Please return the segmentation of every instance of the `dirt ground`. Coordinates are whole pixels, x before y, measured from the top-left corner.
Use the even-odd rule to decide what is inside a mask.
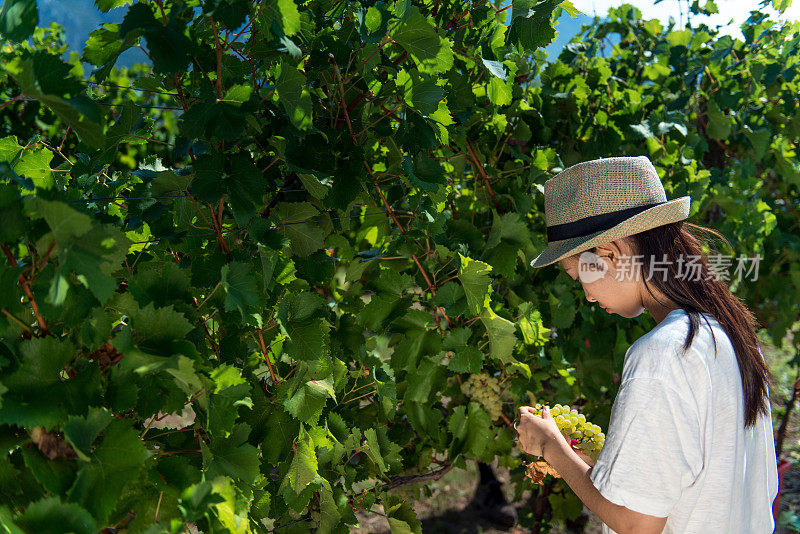
[[[414,507],[418,517],[421,521],[423,534],[528,534],[531,530],[520,527],[505,529],[496,526],[484,519],[469,505],[479,481],[479,475],[475,465],[470,465],[468,471],[453,470],[440,480],[429,484],[433,494],[430,498],[417,502]],[[386,519],[380,515],[361,512],[357,514],[361,528],[351,528],[351,534],[389,534],[389,528]],[[601,530],[601,522],[587,509],[583,509],[589,518],[586,528],[580,532],[586,534],[599,534]],[[508,471],[502,468],[496,468],[496,476],[503,482],[507,498],[511,499],[511,492],[506,483],[508,479]],[[515,505],[519,512],[524,507],[530,506],[528,492],[524,492],[522,502]],[[551,530],[553,534],[574,534],[562,527]],[[375,510],[383,514],[382,508],[376,505]]]
[[[508,529],[499,528],[480,517],[468,504],[478,484],[478,474],[474,466],[465,473],[453,471],[439,481],[431,483],[432,497],[417,503],[414,508],[422,523],[422,529],[425,534],[528,534],[531,530],[519,527]],[[783,493],[779,511],[800,510],[800,464],[795,464],[785,475],[783,483]],[[360,528],[351,528],[351,534],[389,534],[389,529],[385,518],[377,514],[358,512]],[[583,513],[589,518],[586,527],[581,531],[570,530],[563,526],[554,529],[551,534],[601,534],[601,521],[585,507]],[[779,524],[774,534],[791,534],[795,531]],[[496,470],[499,479],[505,482],[508,477],[508,473],[501,468]],[[529,505],[526,493],[522,503],[517,505],[518,511]],[[375,510],[382,513],[383,509],[376,505]]]

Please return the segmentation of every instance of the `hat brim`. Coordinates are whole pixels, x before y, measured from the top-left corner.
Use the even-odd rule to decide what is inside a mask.
[[[537,268],[552,264],[562,259],[606,243],[660,226],[684,220],[688,217],[691,205],[691,197],[684,196],[650,208],[637,214],[607,230],[565,240],[550,242],[545,250],[530,262],[531,266]]]

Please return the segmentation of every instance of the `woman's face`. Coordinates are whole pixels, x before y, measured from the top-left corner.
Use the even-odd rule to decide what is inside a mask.
[[[638,317],[645,309],[642,297],[642,283],[639,276],[634,275],[631,271],[631,262],[619,262],[621,255],[630,255],[630,250],[624,242],[616,241],[611,243],[597,247],[594,253],[588,251],[560,260],[559,263],[568,275],[575,280],[580,282],[584,290],[587,301],[596,302],[609,313],[615,313],[623,317],[630,318]]]

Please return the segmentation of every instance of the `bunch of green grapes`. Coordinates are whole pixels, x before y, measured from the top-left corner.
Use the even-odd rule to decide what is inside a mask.
[[[493,422],[500,417],[502,413],[502,406],[500,382],[496,377],[492,377],[488,373],[482,372],[482,373],[470,375],[468,379],[461,384],[461,391],[470,399],[478,401],[479,403],[487,413]]]
[[[584,415],[568,406],[557,404],[550,409],[551,415],[554,419],[560,432],[571,440],[571,444],[592,458],[596,460],[598,455],[604,444],[605,436],[600,427],[588,421]],[[543,404],[537,404],[533,407],[535,414],[541,417]]]

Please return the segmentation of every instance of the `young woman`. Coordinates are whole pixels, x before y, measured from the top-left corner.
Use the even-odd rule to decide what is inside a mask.
[[[538,268],[558,262],[568,275],[582,284],[588,302],[597,302],[607,312],[631,320],[647,309],[658,325],[633,343],[625,354],[620,386],[613,405],[605,444],[594,465],[568,445],[547,409],[540,418],[522,406],[517,429],[521,448],[529,454],[541,456],[553,466],[582,501],[605,523],[604,532],[631,533],[771,533],[775,527],[770,507],[777,493],[777,470],[768,393],[771,376],[760,349],[753,313],[729,291],[723,274],[714,269],[702,251],[698,231],[716,232],[684,222],[689,213],[689,196],[668,201],[653,164],[645,157],[597,159],[570,167],[544,184],[548,247],[530,265]]]

